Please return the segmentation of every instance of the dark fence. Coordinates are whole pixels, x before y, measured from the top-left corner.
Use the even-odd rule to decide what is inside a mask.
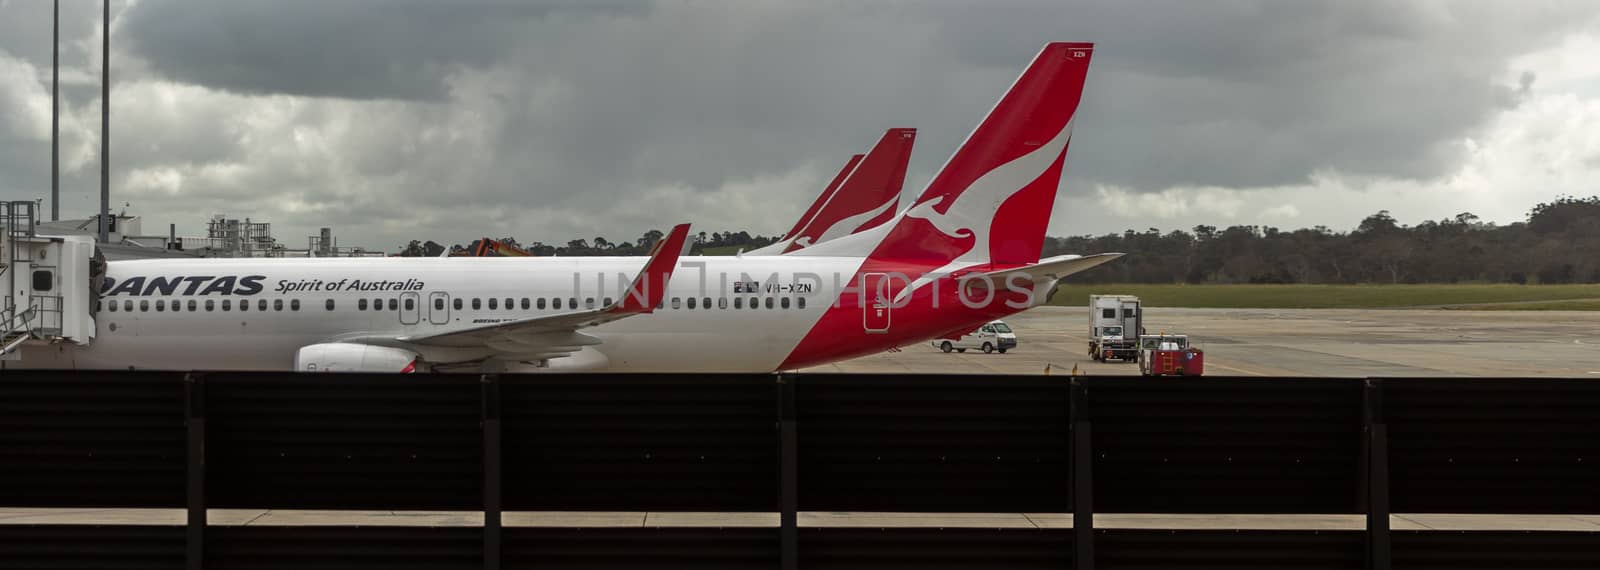
[[[1581,380],[1142,379],[1127,378],[817,375],[635,375],[429,376],[196,373],[66,373],[6,371],[0,382],[0,506],[187,508],[188,528],[0,527],[0,568],[13,560],[36,566],[52,552],[73,560],[120,555],[140,566],[274,567],[278,566],[539,567],[1011,567],[1388,567],[1390,559],[1415,567],[1449,567],[1452,560],[1545,560],[1548,566],[1600,567],[1596,536],[1579,533],[1390,533],[1388,512],[1600,514],[1600,383]],[[483,528],[206,527],[205,508],[484,510]],[[1088,522],[1094,512],[1368,514],[1368,532],[1095,531]],[[502,529],[501,510],[579,510],[780,512],[777,529]],[[1073,512],[1075,530],[797,529],[795,511]]]

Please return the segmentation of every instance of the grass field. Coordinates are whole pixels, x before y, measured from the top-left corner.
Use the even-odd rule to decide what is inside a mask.
[[[1163,307],[1218,308],[1351,308],[1430,307],[1493,310],[1600,310],[1600,285],[1521,285],[1499,284],[1413,285],[1233,285],[1139,284],[1107,285],[1067,284],[1051,299],[1051,304],[1065,306],[1086,306],[1089,294],[1126,294],[1139,296],[1148,306]]]

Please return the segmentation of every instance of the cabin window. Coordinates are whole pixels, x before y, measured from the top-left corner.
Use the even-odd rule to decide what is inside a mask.
[[[123,308],[124,312],[133,312],[133,301],[128,300],[124,302],[124,306]]]
[[[224,299],[221,303],[221,311],[228,311],[232,310],[232,305],[231,300]]]
[[[379,311],[383,309],[384,304],[382,299],[373,299],[372,310],[375,311]]]
[[[301,302],[297,299],[295,299],[290,301],[290,309],[293,311],[299,311],[301,307]]]
[[[504,306],[505,310],[512,310],[515,308],[514,303],[515,299],[511,298],[505,298],[503,307]]]
[[[682,304],[681,298],[673,297],[671,300],[671,308],[676,310],[681,308]]]
[[[686,302],[688,309],[695,309],[696,307],[697,299],[692,297],[688,298]]]
[[[273,299],[273,309],[276,311],[283,311],[283,299]]]
[[[165,305],[165,300],[157,300],[155,305],[155,309],[158,313],[164,311]]]
[[[733,300],[733,309],[743,309],[743,297],[735,297]]]
[[[208,313],[214,311],[215,307],[215,301],[208,299],[205,303],[205,309]]]
[[[359,299],[357,305],[358,309],[363,311],[368,309],[368,303],[366,299]]]
[[[268,301],[265,299],[259,299],[257,305],[257,309],[260,311],[266,311],[268,308]]]
[[[187,300],[187,309],[192,312],[197,310],[197,300]]]
[[[765,300],[765,308],[770,309],[774,309],[775,300],[771,297],[767,297]]]
[[[139,312],[148,312],[150,307],[149,306],[149,300],[141,300],[139,303]]]
[[[612,305],[614,301],[614,299],[610,297],[605,297],[604,300],[604,306],[608,306],[608,307]]]
[[[335,300],[331,299],[327,299],[325,302],[325,308],[327,311],[331,311],[335,310]]]
[[[173,300],[171,304],[171,310],[174,312],[180,312],[182,309],[182,300]]]
[[[434,310],[439,311],[443,311],[445,308],[445,303],[443,298],[435,298],[434,301]]]
[[[521,298],[520,304],[522,310],[529,310],[531,307],[531,303],[529,298]]]
[[[411,311],[416,310],[415,299],[411,298],[405,298],[404,301],[404,309],[407,311]]]
[[[238,307],[239,311],[248,311],[250,307],[250,304],[248,300],[241,300]]]
[[[806,297],[800,297],[796,299],[797,308],[802,310],[806,308]]]
[[[723,297],[718,297],[717,303],[718,309],[728,309],[728,303],[727,298]]]
[[[392,311],[398,310],[398,301],[395,299],[388,299],[388,309]]]
[[[462,310],[464,305],[464,300],[458,297],[453,300],[453,308],[456,310]]]
[[[480,298],[473,298],[471,301],[471,308],[474,310],[480,310],[482,307],[482,302]]]
[[[493,310],[498,308],[498,298],[488,298],[488,309]]]
[[[109,312],[117,312],[118,304],[114,300],[108,304],[106,308],[107,308]],[[99,301],[97,301],[98,306]]]
[[[574,298],[568,298],[568,307],[572,309],[577,309],[579,307],[577,298],[573,297]]]
[[[560,298],[552,298],[551,301],[553,309],[562,309],[562,303]]]
[[[546,309],[547,303],[545,298],[536,298],[536,308],[541,310]]]
[[[790,308],[791,301],[789,297],[784,297],[780,299],[781,308],[786,309]]]
[[[585,308],[590,309],[595,308],[595,299],[591,297],[585,299]]]

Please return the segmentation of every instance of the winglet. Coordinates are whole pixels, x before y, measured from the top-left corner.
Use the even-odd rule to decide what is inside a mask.
[[[626,294],[615,304],[608,308],[608,312],[619,313],[651,313],[658,304],[664,299],[669,281],[686,244],[690,225],[682,224],[676,226],[664,237],[656,242],[643,269],[631,284]]]

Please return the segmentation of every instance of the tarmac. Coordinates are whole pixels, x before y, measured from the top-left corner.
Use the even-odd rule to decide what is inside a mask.
[[[1192,344],[1205,352],[1206,376],[1321,377],[1551,377],[1600,378],[1600,311],[1493,311],[1402,309],[1195,309],[1146,307],[1144,319],[1147,333],[1187,334]],[[901,350],[803,370],[807,372],[1001,374],[1047,374],[1069,374],[1075,367],[1085,375],[1139,375],[1137,363],[1093,361],[1088,355],[1088,316],[1086,307],[1038,307],[1006,319],[1019,337],[1019,346],[1005,354],[984,354],[976,350],[946,354],[929,344],[901,347]]]

